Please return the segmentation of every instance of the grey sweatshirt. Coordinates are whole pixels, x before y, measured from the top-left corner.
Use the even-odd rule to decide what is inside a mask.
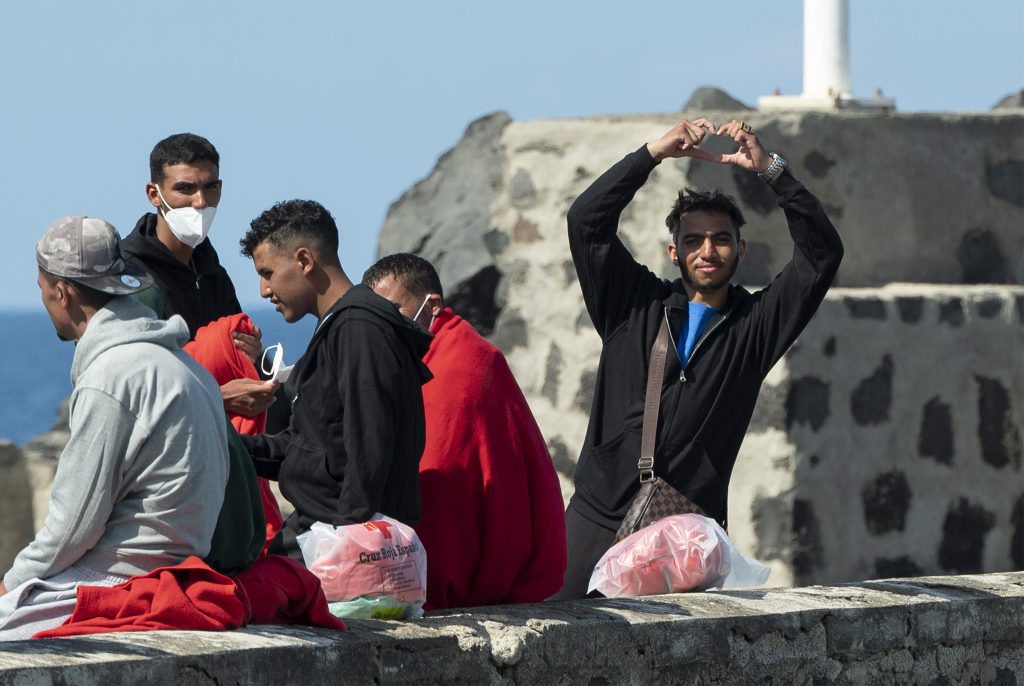
[[[190,335],[184,322],[178,315],[166,321],[156,319],[153,312],[128,296],[114,298],[91,319],[76,348],[71,369],[70,438],[59,459],[45,522],[33,541],[18,555],[3,581],[9,590],[29,579],[50,577],[74,565],[125,576],[144,574],[160,566],[177,564],[189,555],[206,556],[224,495],[228,472],[226,423],[219,387],[211,375],[180,348]]]

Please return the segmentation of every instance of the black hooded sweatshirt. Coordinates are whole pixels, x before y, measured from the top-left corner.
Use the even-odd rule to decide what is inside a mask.
[[[278,481],[282,494],[297,508],[282,530],[282,544],[287,554],[297,556],[294,537],[319,520],[336,526],[365,522],[377,511],[410,525],[417,524],[420,514],[418,467],[424,445],[425,427],[421,386],[432,378],[422,360],[432,338],[400,314],[396,307],[363,285],[353,286],[323,316],[288,385],[296,388],[289,427],[276,435],[242,436],[260,476]]]
[[[131,262],[145,269],[154,279],[160,290],[162,298],[162,312],[157,312],[164,320],[175,314],[184,317],[193,339],[198,329],[224,316],[232,315],[242,311],[233,285],[225,269],[220,265],[218,256],[208,238],[194,248],[190,264],[183,264],[156,237],[156,214],[148,213],[140,218],[132,232],[122,242],[122,250]],[[145,300],[151,307],[154,302]]]
[[[727,495],[731,473],[758,396],[762,381],[813,316],[832,282],[844,253],[840,239],[818,200],[786,170],[771,186],[786,216],[794,245],[793,258],[767,287],[753,293],[731,284],[725,305],[712,317],[684,365],[670,349],[665,367],[654,460],[654,471],[725,526],[727,518]],[[574,202],[568,213],[569,244],[587,309],[603,343],[587,435],[574,475],[576,490],[570,505],[588,520],[616,530],[639,487],[638,469],[647,375],[651,349],[663,319],[667,317],[673,342],[682,332],[688,300],[680,279],[665,281],[634,260],[617,235],[619,216],[657,164],[644,145],[605,172]]]

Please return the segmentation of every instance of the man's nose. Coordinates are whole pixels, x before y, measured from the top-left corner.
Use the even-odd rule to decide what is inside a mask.
[[[699,254],[702,258],[711,257],[715,255],[715,248],[713,240],[710,237],[705,239],[701,245],[701,248]]]
[[[202,190],[198,190],[193,194],[191,206],[195,209],[205,209],[208,205],[206,192]]]
[[[270,298],[272,294],[270,288],[269,283],[266,279],[260,278],[260,293],[261,297],[266,298]]]

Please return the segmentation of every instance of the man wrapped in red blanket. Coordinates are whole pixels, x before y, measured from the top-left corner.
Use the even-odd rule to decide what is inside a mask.
[[[414,255],[400,254],[383,258],[367,271],[362,282],[395,304],[404,315],[426,327],[435,336],[424,359],[435,379],[423,385],[426,443],[420,465],[422,519],[416,530],[427,551],[428,576],[426,609],[541,601],[560,589],[566,561],[564,510],[559,482],[541,432],[502,353],[452,310],[444,307],[440,279],[430,263]]]

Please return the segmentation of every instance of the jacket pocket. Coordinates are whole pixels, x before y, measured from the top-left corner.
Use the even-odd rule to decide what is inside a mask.
[[[324,450],[300,440],[294,440],[289,446],[279,474],[279,483],[283,493],[292,503],[296,502],[296,495],[302,502],[314,497],[324,488],[326,473],[325,463],[326,459],[326,454]]]
[[[639,487],[639,473],[637,465],[640,455],[641,435],[639,431],[627,428],[612,438],[587,450],[581,457],[574,474],[574,481],[578,490],[593,504],[610,513],[618,513],[626,509]]]

